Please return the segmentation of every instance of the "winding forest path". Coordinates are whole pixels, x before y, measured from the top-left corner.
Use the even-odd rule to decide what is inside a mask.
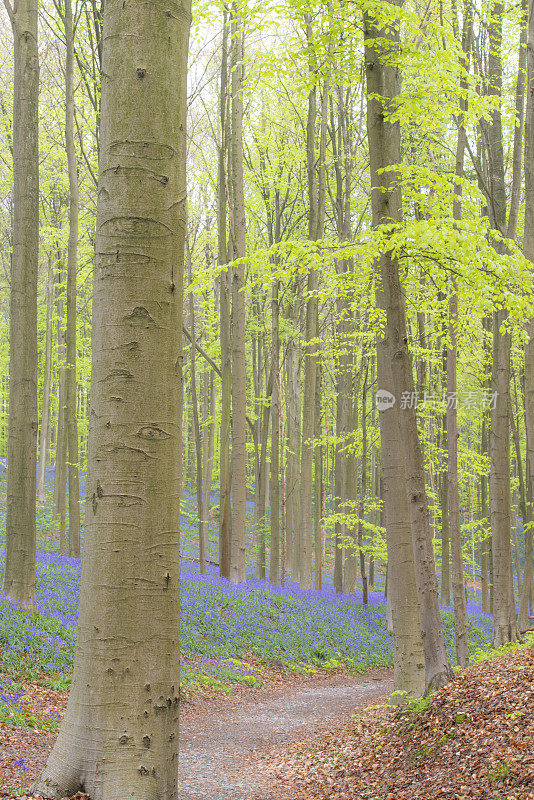
[[[247,687],[230,696],[212,693],[182,700],[180,730],[180,800],[275,800],[281,796],[268,777],[263,764],[283,746],[344,723],[358,711],[385,700],[392,691],[393,683],[392,670],[381,669],[357,677],[341,673],[329,674],[324,670],[318,674],[298,675],[271,666],[264,672],[265,686],[257,688]],[[30,787],[41,772],[55,740],[55,734],[29,728],[13,728],[0,725],[0,800],[34,798],[33,794],[21,794],[22,787]],[[52,710],[62,717],[67,701],[67,693],[28,685],[25,690],[32,699],[32,707],[44,714]]]
[[[355,713],[386,698],[392,691],[392,671],[380,670],[359,677],[338,676],[294,687],[285,687],[217,700],[207,700],[185,709],[180,734],[180,800],[272,800],[277,796],[275,788],[262,785],[260,758],[270,750],[317,732],[334,722],[341,723]]]

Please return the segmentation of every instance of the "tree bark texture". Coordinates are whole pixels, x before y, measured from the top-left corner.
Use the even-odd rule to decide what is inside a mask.
[[[72,688],[59,736],[36,788],[48,797],[61,798],[83,790],[95,800],[175,800],[178,796],[179,627],[179,495],[181,483],[182,317],[183,250],[186,218],[185,153],[186,78],[190,7],[178,3],[157,7],[137,1],[108,0],[104,11],[103,76],[100,169],[96,232],[93,316],[93,349],[86,521],[78,634]]]
[[[38,41],[38,12],[36,0],[17,0],[13,7],[5,2],[11,20],[14,43],[13,151],[13,243],[11,267],[10,314],[8,460],[6,521],[6,562],[2,589],[10,599],[29,608],[33,606],[35,594],[36,489],[36,460],[38,421],[37,398],[37,286],[39,231],[39,203],[38,104],[39,82]]]

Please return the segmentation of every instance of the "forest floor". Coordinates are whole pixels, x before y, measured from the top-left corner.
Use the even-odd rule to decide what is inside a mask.
[[[231,697],[214,691],[198,693],[182,701],[180,732],[180,800],[272,800],[275,788],[266,786],[263,780],[263,758],[273,749],[277,750],[313,732],[317,734],[342,720],[347,721],[354,712],[377,702],[385,702],[392,689],[391,670],[377,670],[359,677],[340,672],[332,674],[325,671],[311,675],[288,674],[281,666],[272,668],[262,683],[262,688],[242,687]],[[0,726],[0,798],[30,798],[30,787],[38,776],[54,743],[56,734],[38,729]],[[67,692],[47,690],[35,685],[27,685],[25,691],[36,714],[54,710],[60,719],[66,707]]]
[[[487,659],[465,670],[459,670],[446,688],[402,710],[378,706],[348,720],[340,720],[326,732],[314,733],[299,742],[267,755],[261,769],[264,782],[280,787],[280,796],[289,800],[477,800],[534,800],[534,637],[530,636],[527,647],[516,648],[504,655]]]
[[[471,667],[456,672],[452,681],[437,693],[400,710],[385,705],[392,688],[391,670],[377,670],[360,677],[337,674],[303,676],[285,675],[282,667],[271,669],[270,679],[260,687],[241,687],[233,697],[210,691],[183,699],[180,738],[181,800],[534,800],[534,636],[524,647],[505,648]],[[4,785],[0,798],[32,798],[30,787],[53,745],[55,734],[44,731],[0,726],[0,769]],[[41,713],[51,706],[62,716],[67,694],[35,687],[32,702]]]

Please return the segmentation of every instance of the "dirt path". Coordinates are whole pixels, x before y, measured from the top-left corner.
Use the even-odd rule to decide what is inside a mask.
[[[334,722],[341,724],[359,709],[375,704],[392,691],[392,670],[380,670],[358,677],[351,677],[344,674],[326,674],[299,676],[274,669],[265,673],[268,688],[243,688],[232,696],[213,694],[182,701],[179,756],[181,781],[180,800],[274,800],[276,787],[268,786],[266,776],[262,772],[262,758],[281,746],[328,728]],[[55,735],[27,728],[6,728],[0,725],[0,800],[16,797],[38,777],[55,740]],[[44,691],[35,687],[27,690],[42,707],[51,705],[63,714],[67,697],[65,692]]]
[[[185,713],[180,732],[180,800],[271,800],[275,795],[274,788],[262,787],[260,757],[274,747],[291,742],[327,727],[334,719],[338,724],[356,712],[385,698],[392,691],[392,678],[389,672],[381,671],[357,678],[339,677],[302,687],[264,691],[246,699],[203,704],[202,708]]]

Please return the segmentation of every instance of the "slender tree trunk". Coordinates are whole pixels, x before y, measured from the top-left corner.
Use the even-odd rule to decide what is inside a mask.
[[[45,482],[46,472],[48,441],[50,429],[50,397],[52,374],[52,321],[54,278],[52,264],[49,264],[46,292],[46,323],[43,392],[41,423],[39,445],[39,461],[37,495],[38,502],[42,503],[46,502]]]
[[[207,413],[204,422],[204,429],[206,433],[204,441],[203,466],[204,464],[203,483],[202,513],[204,517],[207,532],[209,532],[210,506],[211,493],[215,447],[215,432],[216,394],[214,377],[213,372],[210,372],[207,382],[206,393],[207,398],[206,409]]]
[[[450,536],[452,563],[452,581],[456,652],[458,664],[464,668],[468,663],[468,643],[461,531],[460,516],[460,501],[458,467],[458,444],[459,434],[457,412],[457,372],[458,350],[457,342],[459,319],[457,286],[454,277],[452,283],[452,293],[449,299],[449,334],[450,346],[447,351],[447,400],[448,494]],[[461,220],[461,181],[464,176],[464,161],[466,145],[466,135],[465,122],[466,102],[463,98],[460,103],[461,112],[458,127],[455,173],[457,179],[453,204],[453,218],[457,221]],[[464,68],[468,70],[471,45],[472,23],[472,6],[469,0],[465,10],[462,38],[462,47],[464,55]],[[466,89],[466,81],[462,78],[462,86]]]
[[[273,383],[271,399],[271,481],[270,488],[271,526],[270,571],[269,577],[271,585],[277,586],[280,578],[280,415],[279,408],[280,404],[279,381],[279,350],[280,346],[279,333],[279,289],[278,280],[273,280],[271,308],[272,312],[272,367]]]
[[[391,609],[395,651],[394,687],[396,692],[406,692],[408,696],[421,696],[425,688],[425,663],[422,641],[420,615],[418,611],[413,548],[406,485],[404,446],[400,425],[400,410],[397,404],[380,411],[380,421],[385,524],[387,532],[388,564],[388,600]],[[399,192],[392,185],[392,172],[383,168],[399,162],[400,150],[400,124],[389,121],[385,113],[390,102],[398,95],[400,89],[398,69],[391,61],[390,55],[398,46],[398,35],[394,26],[379,28],[369,16],[364,15],[365,59],[367,86],[367,128],[371,166],[372,204],[373,225],[377,227],[387,220],[400,219],[401,211]],[[377,341],[377,370],[379,390],[394,395],[395,389],[391,365],[391,332],[388,324],[383,335]],[[387,308],[386,282],[378,281],[377,306],[383,309]],[[384,253],[380,259],[379,270],[384,273],[390,261],[390,254]],[[396,695],[397,701],[402,702],[402,695]]]
[[[133,0],[125,7],[120,0],[107,0],[104,13],[102,119],[93,306],[93,351],[86,526],[75,666],[66,713],[55,745],[35,789],[46,796],[55,799],[86,791],[93,800],[156,800],[178,800],[179,637],[179,528],[181,472],[181,424],[183,249],[186,220],[185,142],[186,76],[190,9],[185,4],[177,14]]]
[[[441,560],[442,564],[441,573],[441,601],[443,605],[450,605],[451,601],[450,551],[449,501],[448,498],[448,488],[449,488],[447,468],[441,473],[440,484],[441,526]],[[443,440],[447,442],[447,414],[443,413]]]
[[[322,564],[322,549],[321,520],[323,513],[323,460],[321,411],[322,373],[321,363],[317,363],[317,371],[315,393],[315,435],[316,445],[314,455],[314,468],[315,472],[314,479],[314,587],[316,591],[322,591]]]
[[[246,368],[245,339],[246,335],[245,276],[245,265],[241,262],[232,268],[232,306],[231,329],[232,373],[232,525],[230,580],[235,583],[242,583],[246,577]],[[242,259],[246,252],[246,237],[243,172],[243,40],[242,20],[235,2],[232,13],[231,124],[232,208],[231,238],[234,259]]]
[[[317,329],[317,302],[318,275],[314,268],[310,267],[308,278],[306,306],[304,377],[302,419],[301,467],[300,474],[300,560],[299,577],[301,587],[305,590],[311,589],[313,585],[312,566],[314,537],[313,514],[313,443],[315,427],[315,400],[318,356]],[[326,115],[327,107],[323,95],[319,161],[319,170],[317,170],[315,145],[317,110],[317,91],[314,57],[310,55],[310,75],[314,82],[308,96],[308,105],[306,135],[306,154],[308,185],[308,237],[311,242],[321,238],[324,224],[324,182],[325,166],[324,161],[326,134]],[[308,15],[306,23],[306,38],[311,47],[313,38],[312,17]]]
[[[349,405],[351,401],[351,394],[349,390],[349,350],[350,344],[348,340],[349,326],[347,302],[341,291],[337,301],[337,313],[335,337],[335,345],[337,352],[336,409],[335,474],[335,495],[333,503],[334,513],[339,516],[349,513],[354,509],[347,508],[344,489],[346,483],[347,461],[347,439],[349,431]],[[343,566],[344,538],[346,534],[347,526],[340,518],[335,520],[334,559],[334,587],[336,592],[341,593],[343,589]],[[339,260],[338,273],[347,271],[347,262]],[[346,591],[354,591],[350,587]]]
[[[449,332],[450,344],[447,361],[447,431],[448,453],[448,494],[452,567],[452,579],[455,631],[456,652],[458,664],[465,667],[468,663],[468,645],[464,587],[463,561],[460,520],[460,506],[458,472],[458,444],[459,434],[457,416],[457,338],[458,316],[458,298],[455,292],[449,300],[449,315],[450,321]]]
[[[37,283],[39,236],[39,165],[38,142],[39,121],[38,108],[39,79],[38,44],[38,13],[36,0],[19,0],[11,6],[9,0],[4,0],[12,26],[14,45],[13,144],[13,223],[9,320],[10,330],[9,365],[10,363],[6,527],[6,559],[2,589],[10,599],[29,608],[33,607],[35,592],[36,492],[36,457],[38,422],[37,397]]]
[[[528,90],[526,103],[524,168],[525,178],[525,218],[523,247],[524,255],[534,265],[534,94]],[[527,341],[525,346],[524,398],[527,453],[526,457],[528,482],[527,493],[530,505],[534,496],[534,325],[533,320],[527,320],[525,326]],[[525,568],[518,620],[519,629],[526,629],[529,601],[532,605],[533,589],[533,537],[532,526],[525,527]],[[534,79],[534,4],[529,2],[528,15],[527,76],[528,86],[532,87]]]
[[[346,594],[355,593],[357,586],[357,576],[359,564],[358,531],[359,527],[357,523],[347,527],[346,531],[352,540],[351,546],[347,547],[344,562],[344,590]],[[349,393],[350,401],[350,408],[348,424],[348,429],[351,433],[353,449],[355,445],[354,434],[359,428],[359,382],[361,370],[357,370],[357,355],[355,348],[351,348],[351,376]],[[358,498],[358,477],[359,467],[357,454],[351,449],[347,456],[347,462],[344,491],[344,497],[349,513],[357,508]]]
[[[230,578],[231,522],[231,477],[230,454],[231,426],[231,363],[230,340],[230,290],[228,269],[222,269],[220,273],[220,289],[219,294],[220,316],[221,378],[221,411],[220,434],[220,497],[219,520],[219,570],[222,577]],[[226,168],[228,121],[228,31],[227,10],[224,6],[223,15],[223,28],[220,95],[221,142],[218,157],[218,212],[217,216],[218,236],[218,265],[223,268],[228,262],[227,233],[227,175]]]
[[[299,476],[301,441],[301,396],[299,382],[299,367],[300,357],[298,343],[292,339],[288,342],[286,358],[286,367],[287,389],[286,393],[287,447],[286,472],[287,539],[286,546],[288,553],[289,568],[294,580],[298,581],[299,577],[300,557],[300,535]],[[292,311],[292,322],[298,332],[300,325],[300,282],[296,287],[296,294]]]
[[[68,452],[69,555],[78,559],[80,555],[79,459],[79,451],[76,396],[77,395],[76,362],[77,348],[76,295],[79,201],[79,191],[74,132],[74,28],[71,0],[65,0],[64,20],[66,41],[66,118],[65,127],[69,182],[69,233],[67,257],[66,329],[66,425]]]
[[[207,548],[207,522],[204,514],[203,491],[202,454],[203,444],[199,418],[196,371],[196,334],[194,296],[192,290],[192,272],[191,255],[187,241],[186,247],[188,262],[188,273],[190,287],[189,296],[189,308],[191,345],[190,364],[192,417],[196,459],[195,457],[196,469],[195,479],[198,519],[199,556],[200,573],[204,574],[206,570]]]
[[[507,317],[506,309],[495,311],[493,326],[492,389],[494,400],[491,411],[490,444],[490,508],[492,533],[494,645],[498,646],[518,639],[516,615],[510,595],[512,572],[511,543],[510,470],[510,439],[509,422],[511,334],[502,329]],[[489,42],[488,64],[489,94],[498,104],[491,113],[491,123],[487,125],[486,132],[490,168],[489,175],[490,185],[488,203],[491,227],[499,233],[506,234],[506,189],[505,184],[502,121],[500,105],[502,89],[502,20],[504,9],[502,2],[498,0],[491,6],[491,20],[488,26]],[[503,243],[497,240],[494,245],[497,251],[503,252]]]
[[[362,390],[362,422],[361,426],[362,434],[361,480],[361,490],[360,501],[358,509],[358,543],[360,567],[360,572],[362,583],[362,601],[364,605],[368,605],[368,588],[366,571],[365,566],[365,552],[363,548],[363,522],[365,513],[367,485],[367,425],[366,412],[367,400],[369,363],[367,354],[364,353],[364,357],[362,360],[362,370],[364,374]]]

